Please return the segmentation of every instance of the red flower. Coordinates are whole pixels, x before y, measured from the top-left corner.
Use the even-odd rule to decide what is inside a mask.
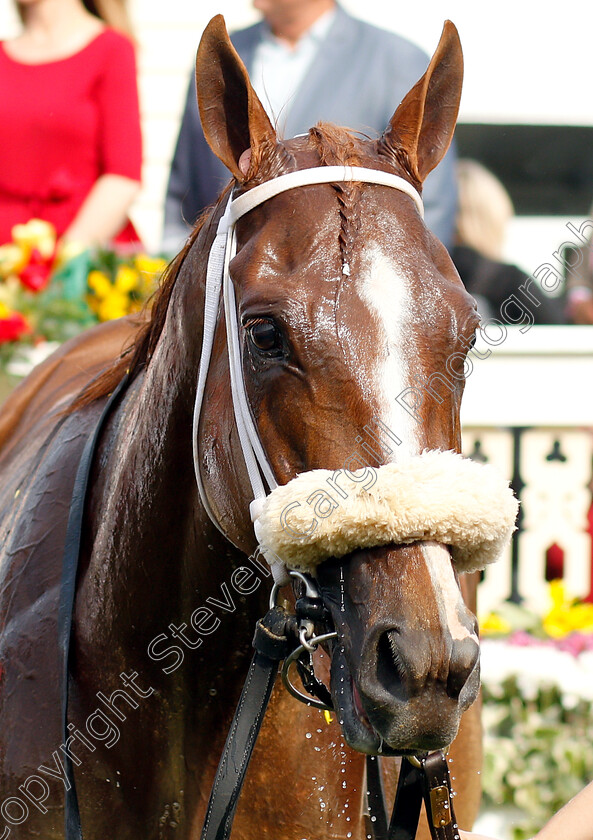
[[[0,344],[11,341],[15,341],[19,339],[21,335],[30,332],[30,327],[23,315],[19,312],[13,312],[6,317],[0,319]]]
[[[20,271],[19,278],[24,286],[34,292],[38,292],[45,288],[49,282],[53,265],[53,256],[48,259],[43,257],[39,250],[40,249],[34,248],[31,253],[28,264]]]

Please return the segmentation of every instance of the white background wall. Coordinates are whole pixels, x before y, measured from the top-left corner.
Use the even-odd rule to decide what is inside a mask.
[[[466,68],[461,120],[472,121],[593,124],[592,63],[593,3],[587,0],[544,6],[522,0],[499,0],[494,4],[481,4],[471,0],[427,0],[417,3],[400,3],[395,0],[343,0],[343,5],[354,14],[405,36],[431,53],[437,43],[444,19],[448,17],[457,24],[464,48]],[[215,13],[224,13],[230,29],[253,23],[258,17],[247,0],[128,0],[139,43],[139,61],[145,147],[144,189],[133,216],[148,247],[155,250],[159,244],[163,194],[187,83],[203,27]],[[558,219],[538,225],[536,234],[522,221],[511,233],[508,252],[529,270],[542,263],[564,238],[563,219]],[[14,33],[18,27],[12,0],[0,0],[0,38]]]

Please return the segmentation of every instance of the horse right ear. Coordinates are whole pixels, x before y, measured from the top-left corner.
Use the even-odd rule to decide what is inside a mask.
[[[277,135],[250,82],[247,70],[230,41],[222,15],[216,15],[204,30],[197,54],[196,69],[196,80],[199,110],[203,131],[208,144],[237,180],[243,182],[254,176],[264,158],[269,156],[278,146]]]

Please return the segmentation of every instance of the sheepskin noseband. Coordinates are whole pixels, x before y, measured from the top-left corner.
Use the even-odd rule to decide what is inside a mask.
[[[459,572],[474,572],[497,560],[512,534],[519,505],[508,484],[493,467],[479,464],[451,451],[426,451],[421,455],[377,468],[368,467],[357,472],[320,470],[305,472],[270,493],[253,525],[262,551],[270,563],[281,561],[289,568],[311,573],[318,564],[331,557],[338,558],[356,549],[377,547],[391,543],[404,544],[421,541],[434,541],[451,546],[453,559]]]

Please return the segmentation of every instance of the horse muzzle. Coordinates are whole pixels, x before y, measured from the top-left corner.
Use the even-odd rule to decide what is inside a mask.
[[[479,688],[479,649],[476,619],[463,602],[456,573],[475,571],[496,560],[513,533],[518,505],[507,482],[491,467],[478,464],[453,452],[428,451],[401,461],[355,472],[319,470],[304,473],[271,492],[254,517],[255,531],[264,555],[281,570],[283,565],[316,577],[323,599],[330,610],[338,637],[333,650],[332,693],[347,742],[361,752],[407,753],[443,748],[455,737],[462,713],[475,701]]]
[[[435,566],[446,575],[446,563],[450,564],[450,554],[444,546],[418,544],[411,546],[390,546],[370,551],[360,551],[340,561],[329,562],[319,567],[318,580],[324,600],[329,606],[338,637],[332,652],[331,685],[332,698],[346,739],[350,746],[364,753],[402,754],[429,751],[447,746],[456,735],[462,713],[476,700],[479,688],[479,650],[476,619],[463,603],[451,568],[450,573],[455,586],[434,586]]]

